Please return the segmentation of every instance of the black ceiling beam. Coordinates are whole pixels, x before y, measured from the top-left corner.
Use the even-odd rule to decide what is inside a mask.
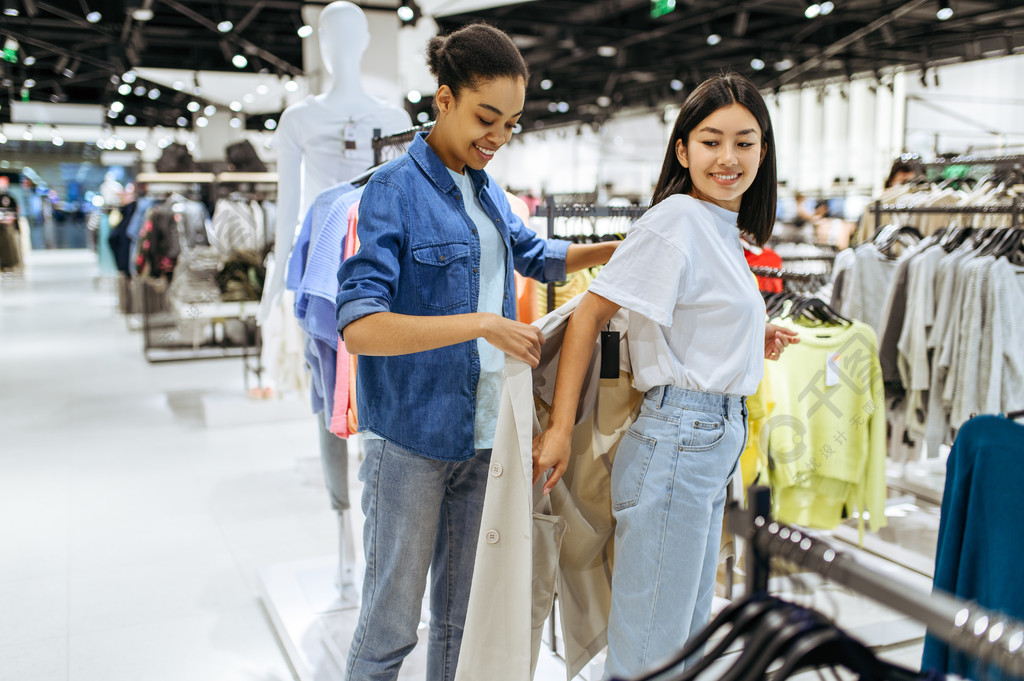
[[[820,54],[785,72],[771,82],[770,87],[776,87],[786,84],[806,72],[818,66],[827,59],[838,54],[848,46],[888,24],[914,11],[932,0],[911,0],[898,8],[826,47],[822,50]]]
[[[38,2],[38,7],[43,10],[74,24],[81,28],[96,32],[112,35],[114,34],[107,29],[100,23],[93,24],[88,22],[84,17],[81,17],[45,2]]]
[[[241,21],[234,25],[233,29],[229,33],[241,34],[250,23],[256,18],[266,5],[265,0],[260,0],[254,4]]]
[[[163,4],[175,10],[199,24],[207,28],[216,34],[221,35],[238,45],[249,54],[256,55],[283,71],[294,74],[303,74],[303,69],[288,62],[249,41],[238,36],[221,34],[214,23],[197,12],[175,0],[158,0]]]

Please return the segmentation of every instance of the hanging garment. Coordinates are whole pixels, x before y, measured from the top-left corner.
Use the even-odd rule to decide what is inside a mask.
[[[934,588],[1017,619],[1024,617],[1024,582],[1021,578],[1021,561],[1024,556],[1024,514],[1020,501],[1024,480],[1024,426],[1003,417],[987,415],[971,419],[961,428],[948,458],[935,563]],[[1006,681],[1015,677],[951,649],[930,635],[925,641],[922,668],[957,674],[967,678]]]
[[[348,353],[344,343],[340,339],[337,347],[333,407],[330,422],[329,430],[339,437],[346,438],[358,431],[356,388],[356,379],[357,357]],[[348,215],[348,228],[344,243],[343,260],[351,257],[358,249],[359,244],[357,235],[358,219],[358,203],[350,207]]]
[[[862,532],[865,511],[870,515],[870,527],[876,531],[885,526],[886,475],[886,428],[883,389],[874,332],[865,323],[855,322],[849,325],[809,327],[784,319],[773,322],[800,333],[800,344],[790,346],[779,361],[765,363],[775,405],[760,437],[769,457],[770,481],[773,488],[773,514],[783,522],[830,530],[841,522],[844,508],[859,513]]]
[[[761,249],[760,253],[756,253],[747,248],[744,248],[744,253],[747,263],[750,267],[765,267],[782,270],[782,259],[776,251],[767,248]],[[765,277],[757,276],[759,290],[770,292],[783,292],[783,283],[782,279],[770,277]]]
[[[625,310],[614,315],[611,329],[620,331],[620,378],[599,382],[600,350],[597,344],[585,381],[573,436],[573,453],[567,472],[547,497],[541,494],[542,482],[532,486],[532,441],[546,419],[546,406],[552,400],[562,337],[570,315],[582,295],[535,322],[546,338],[539,367],[532,371],[526,363],[508,357],[496,434],[482,515],[480,536],[456,681],[474,681],[491,678],[506,681],[530,681],[537,663],[542,629],[557,591],[568,679],[574,676],[607,644],[607,624],[611,598],[612,547],[614,530],[610,499],[610,470],[616,447],[639,411],[641,394],[632,387],[629,375]]]

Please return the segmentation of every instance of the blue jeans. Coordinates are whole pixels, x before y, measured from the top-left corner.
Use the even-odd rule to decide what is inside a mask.
[[[429,568],[431,577],[430,594],[431,619],[428,643],[427,674],[428,681],[450,681],[454,678],[467,609],[491,450],[478,450],[473,458],[459,462],[427,459],[383,439],[365,440],[366,456],[358,475],[364,484],[362,507],[366,517],[363,540],[366,562],[361,611],[348,658],[346,676],[349,681],[394,681],[404,660],[417,644],[417,628]]]
[[[676,652],[692,634],[699,632],[709,621],[714,592],[726,490],[745,444],[747,411],[744,397],[700,392],[661,385],[646,392],[639,417],[623,438],[615,455],[611,476],[612,509],[616,522],[606,676],[633,678]]]

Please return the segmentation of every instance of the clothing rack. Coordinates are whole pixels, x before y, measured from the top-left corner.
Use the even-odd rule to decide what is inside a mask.
[[[826,542],[804,534],[800,530],[772,521],[770,514],[770,489],[754,485],[748,492],[748,507],[742,510],[736,501],[730,504],[726,514],[729,531],[747,539],[747,594],[767,591],[771,557],[779,558],[798,567],[812,571],[926,624],[931,634],[957,649],[986,662],[995,664],[1012,675],[1024,677],[1024,623],[942,593],[924,594],[888,576],[876,573]]]
[[[908,206],[899,204],[891,205],[883,204],[879,201],[875,201],[870,208],[875,217],[875,233],[881,226],[881,214],[886,213],[921,214],[979,215],[1007,214],[1012,216],[1012,227],[1020,227],[1024,222],[1024,198],[1018,198],[1017,201],[974,206],[938,206],[934,207]]]
[[[646,212],[647,207],[638,205],[624,206],[600,206],[590,203],[580,203],[558,204],[553,196],[547,196],[544,202],[537,207],[536,216],[546,218],[547,222],[546,237],[550,239],[555,237],[555,219],[560,218],[586,218],[613,217],[637,219]],[[547,296],[547,312],[553,311],[555,294],[553,288],[549,285]]]
[[[404,149],[408,144],[412,142],[418,132],[425,131],[431,129],[433,123],[429,123],[425,125],[415,126],[406,130],[389,135],[383,136],[381,128],[374,128],[373,133],[372,145],[373,153],[373,167],[378,166],[386,160],[384,157],[384,150],[396,147]]]

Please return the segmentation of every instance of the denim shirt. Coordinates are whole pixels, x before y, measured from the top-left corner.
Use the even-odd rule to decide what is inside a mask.
[[[336,313],[340,335],[348,324],[370,314],[388,311],[404,315],[435,316],[477,312],[479,290],[480,241],[475,226],[464,208],[461,192],[445,166],[419,132],[407,154],[381,167],[366,185],[359,206],[359,251],[340,265]],[[359,426],[428,458],[447,461],[469,460],[474,454],[474,423],[480,364],[475,340],[423,352],[396,356],[360,356],[357,377]],[[568,242],[540,240],[512,211],[502,189],[484,172],[467,168],[484,211],[493,220],[507,249],[503,316],[516,319],[514,271],[542,281],[564,280]]]

